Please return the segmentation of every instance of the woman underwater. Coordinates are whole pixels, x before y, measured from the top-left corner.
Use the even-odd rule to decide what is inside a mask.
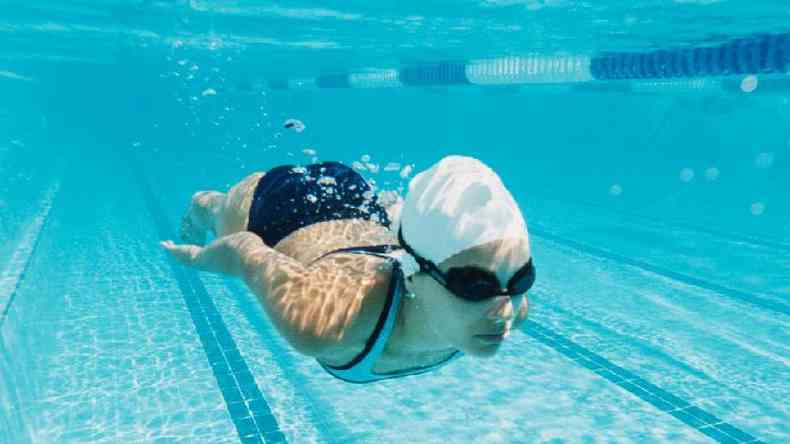
[[[180,246],[169,240],[160,243],[177,261],[201,270],[241,277],[260,302],[281,335],[300,353],[314,358],[332,375],[348,382],[362,383],[429,372],[464,354],[482,358],[494,356],[505,338],[526,319],[528,307],[527,292],[535,279],[526,224],[519,207],[496,173],[475,158],[449,155],[411,180],[407,197],[382,204],[364,179],[351,168],[336,162],[325,162],[304,167],[281,166],[246,177],[226,193],[207,191],[196,193],[182,222]],[[203,248],[208,231],[214,232],[216,239]]]

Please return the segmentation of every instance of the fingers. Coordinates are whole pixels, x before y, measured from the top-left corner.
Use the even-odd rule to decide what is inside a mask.
[[[171,240],[160,241],[160,246],[167,250],[170,255],[179,262],[188,265],[192,265],[196,259],[202,248],[194,245],[177,245]]]

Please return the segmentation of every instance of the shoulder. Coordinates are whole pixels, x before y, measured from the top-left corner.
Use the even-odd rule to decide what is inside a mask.
[[[349,267],[347,287],[335,293],[333,305],[339,308],[346,320],[339,334],[321,339],[320,351],[316,357],[331,365],[348,362],[361,352],[374,330],[386,306],[390,287],[393,283],[394,271],[393,261],[370,255],[350,254],[338,254],[337,257],[324,259],[327,264],[334,263],[338,266]]]

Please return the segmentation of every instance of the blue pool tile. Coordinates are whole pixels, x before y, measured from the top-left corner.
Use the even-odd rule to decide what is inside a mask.
[[[244,436],[257,435],[259,434],[254,421],[252,417],[238,418],[234,416],[233,421],[236,426],[239,436],[244,437]]]
[[[625,381],[623,377],[614,373],[610,369],[604,368],[596,369],[595,372],[609,381],[619,385]]]
[[[268,444],[278,444],[287,442],[285,435],[280,432],[271,432],[273,433],[268,433],[264,435],[264,441]]]
[[[212,367],[217,364],[221,364],[225,362],[225,357],[220,353],[216,353],[218,354],[208,354],[206,355],[209,362],[212,366]]]
[[[680,410],[674,410],[669,413],[674,416],[690,426],[695,428],[699,428],[708,424],[706,422],[687,413],[685,409]]]
[[[215,374],[215,377],[219,386],[222,387],[235,387],[237,384],[232,374],[228,373],[229,374]]]
[[[225,399],[228,404],[232,403],[243,402],[244,400],[242,395],[238,388],[234,385],[232,386],[220,386],[220,389]]]
[[[631,380],[638,379],[640,378],[631,372],[623,368],[619,367],[616,367],[609,370],[616,374],[617,374],[625,380]]]
[[[679,408],[686,408],[690,406],[690,403],[682,399],[677,397],[666,391],[648,382],[641,379],[633,380],[633,383],[643,388],[650,393]]]
[[[755,437],[726,423],[722,423],[714,426],[716,428],[730,436],[742,442],[746,442],[751,441],[757,439]]]
[[[212,369],[215,375],[218,374],[231,373],[231,369],[223,357],[223,359],[220,361],[213,363],[212,364]]]
[[[251,372],[242,370],[243,371],[235,371],[234,374],[239,385],[256,385],[255,379]]]
[[[590,355],[592,356],[588,356],[588,359],[593,362],[600,364],[602,367],[609,368],[613,368],[614,366],[611,362],[600,356],[596,355]]]
[[[663,412],[667,412],[678,409],[677,407],[651,394],[648,394],[642,397],[644,400]]]
[[[235,372],[239,370],[239,366],[244,362],[244,360],[240,353],[237,349],[232,349],[224,351],[225,358],[231,367]]]
[[[204,331],[202,332],[212,333],[213,329],[212,325],[209,322],[205,315],[199,312],[198,315],[192,316],[194,325],[195,325],[195,330],[199,332]]]
[[[573,349],[565,349],[564,351],[563,349],[563,354],[570,359],[574,360],[581,359],[586,359],[586,358],[575,350]]]
[[[254,385],[240,385],[240,389],[245,400],[252,400],[260,397],[260,392],[257,387],[258,386]]]
[[[273,415],[267,403],[261,398],[248,401],[248,405],[251,412],[256,416],[266,416]]]
[[[684,410],[690,414],[691,414],[708,424],[715,424],[723,421],[695,406],[692,406],[685,409]]]
[[[240,438],[240,442],[243,444],[262,444],[265,442],[261,436],[257,435],[248,435],[250,436],[245,436]]]
[[[739,441],[712,427],[704,427],[699,429],[699,431],[712,438],[718,442],[724,444],[737,444]]]
[[[212,340],[214,336],[208,336],[207,338],[208,340],[203,343],[203,347],[207,356],[220,356],[224,357],[220,347]]]
[[[625,389],[638,397],[643,398],[652,394],[639,386],[634,384],[632,381],[624,381],[619,384],[619,386]]]
[[[265,433],[274,431],[278,430],[279,427],[275,417],[271,415],[264,415],[262,416],[254,416],[254,419],[258,426],[261,432]]]
[[[240,418],[247,417],[251,416],[250,411],[246,403],[242,402],[235,402],[227,404],[227,409],[231,416],[232,417],[236,417]]]
[[[236,349],[235,342],[229,334],[223,333],[219,333],[215,332],[217,342],[222,349],[228,351],[226,350],[231,350]]]

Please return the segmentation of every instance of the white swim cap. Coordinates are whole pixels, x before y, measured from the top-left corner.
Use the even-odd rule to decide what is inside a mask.
[[[409,184],[409,189],[399,215],[395,217],[391,228],[396,232],[400,227],[404,239],[417,254],[437,264],[466,249],[499,239],[528,237],[526,223],[517,204],[496,173],[476,158],[462,156],[447,156],[427,170],[416,175]],[[420,270],[410,266],[403,269],[408,276]]]

